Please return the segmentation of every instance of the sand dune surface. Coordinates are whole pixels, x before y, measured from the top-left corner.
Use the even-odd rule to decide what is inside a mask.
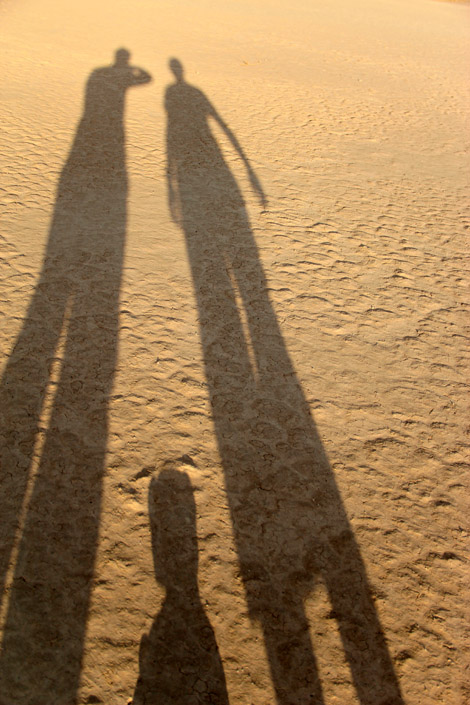
[[[1,601],[0,705],[170,705],[464,705],[470,702],[468,639],[468,327],[469,9],[464,3],[406,0],[260,1],[120,0],[6,0],[0,5],[3,91],[0,140],[2,218],[0,232],[0,545]]]

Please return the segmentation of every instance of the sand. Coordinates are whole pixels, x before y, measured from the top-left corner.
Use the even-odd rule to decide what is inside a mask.
[[[0,702],[4,705],[164,704],[273,705],[463,705],[470,702],[466,588],[468,583],[468,208],[469,10],[465,4],[416,0],[257,1],[123,0],[5,0],[0,7],[2,52],[0,289],[1,609]]]

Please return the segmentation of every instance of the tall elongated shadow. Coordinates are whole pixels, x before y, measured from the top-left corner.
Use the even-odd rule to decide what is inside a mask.
[[[267,285],[241,191],[225,160],[210,127],[210,119],[217,124],[245,164],[251,184],[264,204],[263,191],[238,141],[204,94],[185,81],[179,60],[169,62],[176,80],[166,91],[169,205],[172,215],[184,232],[198,307],[205,368],[241,570],[250,614],[262,627],[278,705],[322,704],[324,700],[303,602],[319,576],[327,588],[358,697],[362,705],[401,705],[403,701],[368,583],[365,568],[322,444],[290,359],[267,290]]]
[[[86,85],[84,110],[67,160],[61,172],[42,271],[23,326],[10,357],[0,386],[2,474],[1,561],[3,581],[12,555],[16,531],[23,528],[11,587],[0,661],[1,693],[19,705],[69,705],[76,700],[99,526],[102,485],[108,426],[108,401],[114,377],[118,338],[118,306],[126,228],[127,183],[124,122],[125,95],[128,87],[150,81],[149,74],[130,65],[127,49],[117,50],[114,65],[93,70]],[[37,441],[40,418],[48,402],[50,418],[39,458]],[[21,515],[25,515],[23,527],[19,527]]]
[[[167,467],[151,483],[149,495],[149,513],[152,535],[152,544],[156,578],[166,589],[165,599],[148,635],[142,638],[139,657],[139,676],[132,705],[228,705],[228,700],[224,673],[213,630],[207,617],[200,599],[197,579],[198,557],[196,527],[196,509],[191,483],[186,473]]]

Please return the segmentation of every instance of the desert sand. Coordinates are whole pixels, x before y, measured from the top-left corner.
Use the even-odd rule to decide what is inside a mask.
[[[427,0],[225,0],[21,0],[4,0],[0,6],[2,59],[0,287],[1,605],[0,702],[4,705],[168,705],[463,705],[470,702],[468,622],[468,166],[470,8],[465,4]]]

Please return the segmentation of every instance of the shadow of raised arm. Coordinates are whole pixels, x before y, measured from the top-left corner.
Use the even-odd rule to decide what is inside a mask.
[[[152,81],[152,77],[149,73],[142,69],[137,67],[133,67],[131,68],[133,80],[134,85],[146,84]]]

